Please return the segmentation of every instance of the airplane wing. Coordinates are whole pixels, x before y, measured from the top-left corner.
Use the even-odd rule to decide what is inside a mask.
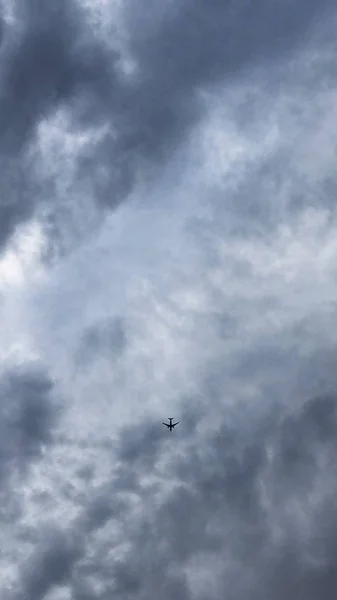
[[[173,427],[177,425],[179,422],[175,422],[177,423],[172,424]]]
[[[162,424],[167,425],[165,426],[170,427],[170,425],[166,423],[162,422]]]

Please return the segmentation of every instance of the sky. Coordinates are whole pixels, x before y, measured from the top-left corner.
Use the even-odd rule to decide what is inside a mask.
[[[2,600],[266,600],[333,600],[337,584],[337,369],[337,249],[336,176],[337,128],[336,4],[331,0],[112,0],[1,0],[0,55],[0,593]],[[161,424],[170,416],[180,423],[171,433]]]

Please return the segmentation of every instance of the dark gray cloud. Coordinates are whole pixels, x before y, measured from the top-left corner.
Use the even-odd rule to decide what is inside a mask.
[[[318,589],[323,599],[333,598],[336,567],[335,556],[337,541],[333,500],[336,490],[331,463],[319,461],[328,451],[332,459],[336,450],[337,402],[334,396],[309,399],[299,410],[288,409],[279,417],[268,411],[242,438],[241,415],[232,416],[231,425],[221,425],[217,431],[210,432],[199,451],[200,440],[195,435],[187,440],[177,434],[171,444],[180,449],[171,462],[159,468],[159,461],[166,455],[167,445],[162,445],[161,453],[153,443],[151,425],[136,446],[138,459],[125,452],[131,432],[121,432],[119,458],[122,464],[113,478],[94,493],[83,507],[79,516],[67,531],[56,530],[39,531],[45,540],[38,545],[22,572],[22,598],[43,598],[54,586],[66,585],[76,598],[82,592],[84,597],[104,599],[113,593],[115,597],[145,598],[154,597],[159,588],[164,599],[206,597],[194,587],[194,582],[202,588],[202,563],[214,562],[207,576],[214,578],[209,597],[217,597],[225,590],[229,599],[276,597],[296,599],[301,592],[310,600],[317,597]],[[134,519],[130,491],[122,475],[133,470],[136,459],[137,475],[132,489],[133,497],[138,497],[141,513]],[[161,484],[144,487],[144,478],[159,476],[175,484],[168,493],[163,494]],[[118,544],[128,543],[128,549],[119,560],[111,562],[107,557],[112,544]],[[310,516],[303,524],[291,513],[294,499],[303,513]],[[89,548],[100,530],[106,531],[97,553]],[[90,581],[100,582],[100,592],[95,593]],[[321,477],[328,478],[329,486],[319,488]],[[282,537],[274,538],[273,528],[278,527]],[[315,492],[315,505],[310,504],[310,495]],[[198,572],[198,556],[204,558]],[[138,435],[138,427],[134,427],[134,435]],[[153,458],[144,462],[144,456]]]
[[[80,90],[85,95],[86,88],[99,94],[108,76],[108,63],[104,61],[104,51],[97,45],[85,24],[83,16],[74,1],[69,3],[59,0],[57,5],[47,5],[39,0],[27,0],[18,7],[17,20],[13,30],[9,29],[4,39],[2,56],[3,66],[1,104],[1,143],[4,154],[20,149],[29,136],[34,135],[34,130],[40,119],[59,104],[68,100]]]
[[[307,525],[310,531],[290,530],[286,521],[287,506],[291,507],[291,500],[297,497],[300,509],[305,515],[310,504],[309,495],[316,478],[320,476],[319,458],[329,445],[333,455],[336,449],[336,416],[337,404],[335,396],[310,399],[296,414],[266,420],[257,430],[253,425],[250,435],[243,441],[240,428],[221,427],[216,434],[210,435],[198,461],[196,457],[198,441],[194,441],[185,456],[186,469],[178,458],[173,470],[181,476],[180,482],[153,516],[144,519],[132,536],[133,546],[122,565],[115,573],[117,594],[128,589],[130,594],[142,598],[153,592],[159,570],[163,597],[170,598],[170,584],[166,590],[166,580],[171,583],[170,570],[181,572],[180,593],[182,598],[190,598],[181,570],[200,553],[218,556],[223,565],[217,593],[225,588],[228,598],[286,597],[297,598],[300,591],[308,598],[314,599],[320,588],[324,598],[332,598],[334,593],[336,531],[333,525],[335,512],[329,502],[336,490],[336,485],[328,462],[323,468],[332,488],[316,489],[319,514],[318,522],[310,517]],[[273,522],[269,523],[262,500],[260,484],[270,466],[268,481],[272,495],[269,511],[279,510],[282,516],[278,524],[286,535],[279,545],[271,536]],[[320,544],[320,565],[310,564],[309,555],[315,551]],[[268,467],[270,451],[275,456]],[[165,476],[172,478],[172,472],[169,468]],[[230,590],[225,582],[233,580]],[[228,553],[232,562],[225,564]],[[148,437],[145,446],[151,443]],[[280,519],[277,514],[271,518]]]
[[[25,369],[18,369],[2,375],[0,385],[1,423],[1,455],[0,468],[2,481],[8,477],[14,469],[18,469],[23,476],[28,465],[34,460],[40,456],[43,448],[51,442],[53,430],[56,423],[57,408],[50,397],[53,389],[53,383],[44,371]]]
[[[22,598],[31,599],[41,599],[46,597],[46,593],[53,587],[67,582],[71,573],[72,566],[81,554],[82,550],[78,539],[72,539],[69,533],[65,533],[55,528],[45,532],[45,539],[40,544],[34,555],[24,568],[24,573],[22,587],[23,587]]]
[[[1,222],[1,240],[5,242],[17,224],[26,219],[32,214],[36,200],[40,195],[26,163],[25,148],[27,143],[34,139],[36,128],[40,121],[63,103],[68,101],[77,94],[82,94],[85,98],[89,95],[106,96],[107,82],[110,78],[109,69],[113,70],[113,55],[109,63],[101,47],[96,43],[85,24],[82,13],[74,2],[57,1],[57,5],[47,5],[39,0],[28,0],[17,7],[17,21],[13,27],[6,29],[1,49],[2,76],[0,94],[1,117],[0,122],[0,166],[2,173],[2,180],[0,212]]]
[[[95,361],[95,357],[106,354],[111,361],[118,359],[123,353],[126,347],[127,341],[127,336],[126,327],[122,319],[117,317],[113,319],[103,320],[91,326],[83,333],[83,337],[77,354],[79,363],[81,364]]]
[[[126,429],[122,438],[122,442],[117,455],[120,460],[128,465],[128,470],[135,469],[144,472],[144,469],[149,469],[153,467],[163,439],[163,433],[162,429],[158,429],[157,422],[152,422],[150,425],[145,423],[140,423],[136,430],[132,427]]]
[[[123,13],[131,54],[137,63],[137,76],[127,80],[118,69],[118,53],[94,35],[84,15],[76,3],[59,1],[56,5],[47,5],[39,0],[28,0],[17,7],[16,24],[5,29],[1,52],[2,76],[0,93],[1,203],[1,242],[5,242],[19,223],[28,219],[34,212],[37,202],[49,206],[49,234],[57,236],[61,221],[58,215],[58,207],[51,199],[56,183],[54,178],[42,177],[43,181],[33,179],[25,149],[28,143],[33,144],[37,125],[60,106],[70,107],[73,129],[80,131],[91,125],[105,124],[109,127],[103,140],[82,152],[76,161],[77,187],[81,194],[90,188],[98,205],[116,207],[132,188],[139,162],[167,157],[176,146],[186,130],[203,113],[196,91],[214,81],[234,78],[242,68],[282,56],[299,43],[303,35],[332,9],[331,0],[326,0],[317,7],[317,3],[300,1],[295,5],[289,2],[212,2],[189,2],[165,7],[165,14],[142,15],[135,3],[126,3]]]
[[[31,469],[43,459],[44,453],[52,442],[53,431],[57,421],[57,406],[52,396],[53,392],[53,383],[44,369],[33,369],[29,367],[18,368],[2,373],[0,380],[0,494],[1,500],[0,521],[5,528],[10,522],[13,529],[23,516],[22,496],[18,490],[29,484]]]
[[[201,0],[197,2],[187,1],[177,7],[173,2],[171,10],[162,9],[164,14],[143,13],[134,2],[127,3],[127,16],[132,34],[131,46],[140,66],[141,86],[137,88],[137,111],[130,113],[137,116],[137,130],[143,126],[143,141],[157,153],[161,148],[165,153],[167,144],[175,143],[178,135],[183,135],[185,129],[198,115],[197,91],[205,84],[226,78],[230,79],[237,76],[241,69],[248,67],[263,66],[264,62],[282,56],[295,46],[316,21],[325,17],[325,12],[333,8],[330,0],[324,1],[320,12],[314,2],[298,2],[295,7],[292,2],[238,2],[213,0],[207,4]]]

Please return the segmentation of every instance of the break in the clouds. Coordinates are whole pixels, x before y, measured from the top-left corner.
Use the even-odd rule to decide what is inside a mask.
[[[1,597],[11,600],[153,600],[265,599],[334,599],[337,582],[337,530],[335,465],[337,425],[336,330],[336,66],[336,10],[332,2],[230,1],[137,2],[3,1],[0,34],[0,403]],[[171,434],[161,423],[170,415],[180,422]]]

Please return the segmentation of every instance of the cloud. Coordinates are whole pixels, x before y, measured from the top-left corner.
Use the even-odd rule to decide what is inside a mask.
[[[58,179],[71,169],[77,172],[77,181],[72,196],[77,206],[76,194],[87,197],[88,205],[115,208],[129,195],[142,173],[149,171],[149,163],[166,160],[183,140],[187,131],[204,112],[198,92],[214,81],[232,81],[243,68],[282,58],[318,20],[317,4],[312,2],[294,7],[288,3],[282,3],[250,2],[234,7],[231,2],[205,4],[185,2],[180,8],[174,3],[153,11],[150,19],[140,14],[137,5],[126,3],[120,11],[119,26],[123,33],[115,29],[110,42],[99,40],[86,13],[74,2],[59,2],[56,9],[36,0],[27,1],[15,9],[13,23],[5,29],[2,56],[3,72],[0,97],[1,117],[2,170],[1,239],[3,244],[21,222],[27,220],[38,208],[47,214],[46,229],[56,244],[62,228],[58,205],[62,199],[54,194]],[[91,143],[73,155],[71,165],[64,166],[61,159],[55,176],[45,176],[40,168],[39,153],[47,161],[45,150],[39,147],[39,127],[45,123],[53,124],[53,120],[60,109],[65,111],[71,132],[90,133]],[[123,52],[131,55],[136,65],[134,74],[127,76],[122,67]],[[319,10],[320,20],[331,10],[331,1],[325,0]],[[104,133],[99,141],[94,140],[96,130],[103,126]],[[55,170],[55,153],[51,159],[49,170]],[[80,206],[73,217],[79,218]]]
[[[238,422],[230,429],[223,426],[209,436],[201,454],[196,447],[201,441],[190,438],[190,446],[183,459],[177,455],[171,468],[160,469],[160,475],[171,480],[178,473],[178,482],[165,495],[161,486],[144,487],[141,482],[147,470],[138,470],[138,489],[141,511],[134,519],[131,503],[112,509],[111,495],[122,492],[118,478],[111,487],[101,491],[102,497],[95,502],[95,528],[106,525],[100,553],[89,560],[82,556],[73,573],[73,584],[75,591],[81,579],[81,590],[90,590],[90,581],[100,580],[103,571],[105,586],[97,597],[104,598],[113,592],[118,599],[126,593],[143,598],[154,595],[158,585],[164,598],[171,598],[175,592],[180,598],[203,597],[202,569],[205,564],[212,583],[207,582],[206,588],[213,598],[230,582],[229,598],[256,598],[274,593],[281,599],[287,591],[290,598],[296,598],[300,590],[304,590],[308,598],[315,598],[318,589],[323,589],[325,598],[333,598],[333,565],[328,558],[337,541],[325,512],[335,493],[335,485],[330,477],[332,488],[322,487],[322,480],[328,473],[317,460],[330,444],[330,460],[334,454],[335,421],[336,399],[323,397],[312,399],[296,414],[273,420],[269,417],[259,431],[254,428],[245,442]],[[129,548],[120,559],[111,564],[102,557],[109,547],[109,535],[115,538],[111,517],[120,525],[119,543],[129,542]],[[152,447],[150,434],[138,449],[139,456]],[[311,504],[311,495],[316,493],[316,504]],[[318,518],[307,518],[311,510]],[[300,514],[307,517],[301,526]],[[305,455],[305,469],[300,465]],[[266,482],[269,495],[266,503]],[[277,535],[277,530],[284,535],[280,539]],[[181,438],[178,443],[181,448],[184,442]],[[187,468],[181,471],[184,460]],[[148,504],[153,510],[144,510]],[[299,505],[294,506],[294,497]]]
[[[121,566],[114,574],[117,597],[119,589],[143,597],[153,593],[159,575],[161,594],[170,599],[171,587],[179,580],[179,593],[183,598],[199,597],[198,590],[194,588],[194,579],[198,580],[198,573],[192,569],[197,556],[220,557],[222,567],[214,596],[231,580],[233,587],[227,591],[230,598],[242,598],[268,596],[274,593],[282,599],[287,591],[290,598],[296,598],[301,588],[309,598],[315,598],[318,589],[324,589],[326,598],[333,598],[333,555],[336,539],[326,511],[335,494],[335,486],[330,471],[335,450],[336,416],[336,399],[331,397],[313,398],[296,414],[267,420],[257,431],[253,426],[248,439],[244,440],[239,422],[231,428],[222,427],[209,436],[201,453],[196,449],[201,440],[191,440],[189,452],[185,454],[186,469],[180,472],[180,484],[173,488],[151,517],[149,512],[137,525],[137,530],[133,532],[131,548]],[[269,504],[266,504],[264,485],[268,481]],[[181,460],[177,455],[173,471],[180,468]],[[331,488],[321,484],[326,477],[330,478]],[[274,528],[286,537],[274,538]],[[209,566],[208,577],[213,579],[214,567]],[[329,460],[322,462],[321,457],[328,452]],[[168,469],[165,477],[172,479],[172,471]],[[170,575],[177,572],[177,579]]]
[[[19,149],[41,118],[55,106],[71,97],[79,89],[86,86],[98,89],[104,79],[104,54],[86,32],[84,22],[80,12],[74,3],[59,2],[57,8],[46,5],[38,0],[29,0],[17,8],[15,26],[8,30],[4,45],[3,60],[5,71],[3,78],[2,105],[2,143],[7,152],[11,149],[11,144],[19,144]],[[44,56],[44,61],[37,60],[40,56]]]
[[[1,170],[3,174],[1,194],[1,241],[5,242],[8,237],[14,230],[15,226],[32,215],[36,199],[35,182],[29,171],[29,163],[25,149],[28,143],[33,141],[39,122],[50,115],[54,109],[81,91],[85,96],[85,90],[90,88],[98,93],[104,86],[105,72],[108,67],[103,52],[86,30],[81,13],[74,3],[59,2],[57,8],[46,5],[42,2],[33,0],[16,7],[15,22],[11,27],[7,26],[2,45],[2,78],[0,94],[1,118],[0,130],[1,136]]]
[[[127,336],[123,320],[116,318],[107,321],[103,320],[91,326],[84,332],[82,342],[79,349],[78,354],[80,364],[94,361],[96,357],[106,353],[110,360],[117,359],[122,354],[127,344]]]
[[[29,599],[37,599],[44,598],[47,592],[56,585],[60,585],[68,580],[72,566],[81,553],[80,545],[68,535],[57,530],[46,532],[46,539],[40,544],[40,548],[37,550],[31,563],[27,566],[27,570],[24,576],[23,588],[24,590],[22,597]]]
[[[183,438],[176,439],[180,450],[168,464],[160,464],[158,450],[154,451],[150,428],[137,448],[137,456],[152,455],[156,465],[156,471],[146,463],[137,463],[137,486],[130,490],[123,482],[123,472],[132,468],[131,456],[120,455],[122,467],[109,485],[104,484],[66,533],[57,530],[47,535],[47,542],[36,548],[23,581],[25,597],[41,597],[56,584],[69,585],[75,597],[80,590],[90,598],[106,598],[113,592],[117,598],[127,593],[141,597],[152,596],[159,587],[164,598],[171,598],[175,592],[180,598],[203,597],[195,586],[198,581],[202,590],[202,568],[195,570],[198,558],[206,565],[214,586],[213,598],[231,580],[233,587],[229,592],[229,598],[259,597],[275,592],[282,599],[286,591],[294,599],[302,588],[310,599],[322,587],[327,586],[324,597],[333,598],[333,579],[330,549],[335,547],[334,530],[330,526],[326,510],[335,495],[335,485],[330,475],[331,487],[322,486],[322,478],[329,476],[335,451],[336,413],[336,400],[331,397],[310,399],[299,411],[281,418],[270,415],[243,438],[240,412],[229,427],[223,426],[209,434],[200,452],[200,438],[189,437],[187,449]],[[146,484],[147,477],[176,483],[165,491],[164,485]],[[119,560],[109,558],[111,543],[120,556]],[[120,443],[123,448],[127,442],[122,432]],[[126,501],[115,503],[124,493]],[[327,451],[329,460],[319,460]],[[221,566],[219,573],[216,566],[219,559]],[[125,551],[116,550],[125,546]]]
[[[1,101],[7,121],[0,144],[3,177],[0,282],[0,312],[3,368],[0,384],[0,471],[3,545],[0,594],[7,599],[86,600],[174,598],[202,600],[227,596],[230,600],[334,597],[336,575],[335,496],[334,468],[336,449],[336,283],[336,216],[334,207],[335,99],[335,10],[331,3],[245,2],[149,3],[147,11],[126,0],[122,3],[46,6],[36,2],[13,4],[13,14],[6,17],[2,47]],[[161,423],[169,415],[181,422],[171,434]]]
[[[13,369],[12,371],[2,374],[0,386],[1,400],[1,445],[2,449],[1,472],[1,478],[3,485],[13,469],[18,469],[23,476],[29,463],[42,456],[42,448],[52,442],[52,433],[56,417],[56,408],[50,398],[53,384],[49,378],[43,371],[27,369]]]

